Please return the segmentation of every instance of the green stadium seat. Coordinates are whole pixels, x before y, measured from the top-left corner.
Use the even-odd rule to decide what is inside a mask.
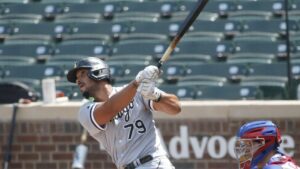
[[[260,54],[246,53],[243,53],[239,54],[233,54],[227,57],[226,63],[233,64],[243,64],[247,65],[256,64],[268,64],[273,63],[277,61],[276,56],[272,54]]]
[[[165,85],[161,84],[163,85],[158,86],[158,88],[166,92],[174,94],[181,100],[194,100],[195,96],[195,88],[190,86],[183,86],[169,85]]]
[[[91,16],[97,17],[101,16],[101,18],[106,19],[111,19],[113,18],[115,13],[121,12],[122,9],[119,3],[109,2],[103,3],[105,2],[99,3],[101,2],[95,3],[90,2],[86,3],[68,3],[63,5],[63,13],[70,18],[75,17],[81,16],[82,17],[84,16],[89,17],[93,17]]]
[[[214,37],[221,40],[222,39],[232,38],[234,36],[240,33],[242,29],[242,26],[240,22],[227,20],[223,20],[207,21],[199,20],[201,21],[195,21],[190,28],[188,32],[187,32],[185,36],[197,37],[201,38],[202,37],[208,36],[206,37]]]
[[[81,4],[89,1],[85,0],[40,0],[42,4],[43,3],[47,3],[46,4],[50,3],[50,4],[54,3],[59,4],[74,3],[80,3]]]
[[[79,41],[65,41],[59,44],[56,44],[55,47],[55,52],[54,57],[58,57],[67,55],[80,56],[82,57],[87,56],[93,56],[98,57],[104,59],[104,60],[108,58],[110,53],[110,47],[106,44],[100,41],[101,42],[89,41],[83,41],[77,40]]]
[[[246,38],[244,39],[236,39],[234,40],[235,44],[235,53],[238,54],[249,54],[253,55],[260,54],[261,56],[264,55],[274,55],[280,60],[285,60],[287,55],[287,51],[286,42],[284,41],[277,41],[261,40],[250,38]],[[290,49],[290,51],[293,53],[295,49],[292,43]]]
[[[242,80],[240,84],[243,86],[245,85],[248,86],[258,86],[261,90],[263,93],[263,98],[266,99],[287,99],[287,71],[286,64],[284,63],[276,63],[272,64],[255,64],[250,67],[249,72],[249,76],[243,79]]]
[[[88,39],[95,39],[109,41],[114,41],[119,40],[120,36],[129,32],[129,27],[125,24],[121,23],[117,23],[105,21],[104,22],[96,23],[76,23],[72,24],[72,34],[65,37],[69,40],[76,39],[80,40],[83,39],[87,40]]]
[[[64,73],[61,67],[56,65],[47,65],[36,64],[32,65],[8,65],[3,67],[4,71],[4,78],[22,78],[35,79],[39,80],[50,77],[57,78],[63,77],[64,75]]]
[[[135,21],[137,22],[128,23],[129,27],[129,32],[128,34],[124,34],[120,36],[120,40],[139,39],[148,39],[167,40],[169,37],[170,39],[171,34],[169,32],[169,26],[171,23],[167,21],[152,22],[146,21]]]
[[[0,0],[0,3],[3,4],[10,4],[14,3],[19,4],[25,4],[30,3],[30,0]]]
[[[46,60],[51,57],[53,50],[51,45],[47,44],[48,45],[42,44],[7,44],[3,45],[0,45],[0,58],[1,56],[5,56],[26,57],[35,57],[37,61],[42,61]]]
[[[151,55],[155,60],[160,58],[165,51],[167,47],[168,43],[167,41],[155,40],[146,40],[138,39],[136,40],[130,40],[118,41],[120,42],[114,44],[113,46],[112,53],[112,57],[115,55],[128,55],[132,54],[139,55]]]
[[[133,80],[138,73],[140,71],[144,69],[146,67],[143,65],[137,64],[131,63],[133,64],[123,64],[124,68],[123,71],[124,73],[122,77],[119,77],[114,79],[114,83],[116,86],[120,86],[128,83]]]
[[[0,65],[27,65],[31,65],[36,64],[36,59],[33,57],[24,57],[26,56],[22,57],[8,56],[0,56]],[[1,78],[1,74],[0,76]]]
[[[253,36],[267,36],[277,38],[285,38],[286,34],[286,24],[285,20],[281,19],[277,19],[275,20],[253,20],[245,21],[243,24],[243,31],[241,35],[250,37]],[[290,21],[289,22],[289,29],[291,30],[290,33],[292,33],[298,31],[299,29],[297,22],[292,20]]]
[[[5,4],[3,8],[3,14],[1,15],[1,19],[2,19],[19,22],[25,21],[24,22],[32,20],[33,21],[38,22],[42,20],[53,20],[53,19],[59,12],[56,5],[52,4],[29,3],[26,4],[14,3],[12,4]]]
[[[186,39],[188,40],[183,39],[178,43],[176,48],[174,50],[173,55],[182,54],[207,55],[211,56],[211,59],[215,61],[224,60],[226,60],[226,57],[233,52],[234,48],[233,44],[229,41],[219,41],[221,42],[215,41],[200,41],[200,40],[196,38],[197,39]]]
[[[282,16],[284,13],[284,1],[279,0],[275,0],[273,1],[239,1],[237,4],[237,11],[234,13],[252,14],[256,13],[257,14],[275,16]]]
[[[258,87],[252,86],[248,86],[230,85],[226,85],[224,86],[202,86],[198,87],[196,91],[195,100],[255,100],[260,99],[262,98],[262,94]]]
[[[236,10],[236,5],[234,1],[226,0],[223,0],[219,1],[209,1],[203,11],[206,12],[215,13],[219,15],[219,17],[223,17],[226,18],[228,14],[228,13],[233,12]],[[179,10],[184,11],[191,11],[195,5],[196,3],[196,1],[180,1],[178,5]]]
[[[0,23],[0,41],[4,41],[5,39],[6,38],[10,35],[12,34],[13,28],[12,24],[7,23],[3,22],[5,23]]]
[[[108,58],[107,61],[110,63],[119,63],[124,64],[133,63],[143,65],[147,65],[154,64],[153,56],[149,55],[138,55],[132,54],[128,55],[124,54],[126,55],[114,55]]]
[[[245,65],[241,64],[235,64],[215,63],[209,63],[205,64],[206,63],[202,64],[196,65],[191,65],[186,68],[186,75],[184,76],[207,76],[220,77],[224,77],[230,82],[238,82],[247,75],[248,71],[247,67]]]
[[[162,67],[163,72],[161,76],[164,81],[164,83],[169,84],[175,84],[177,83],[179,79],[184,77],[186,72],[185,71],[185,65],[184,65],[181,63],[177,62],[177,63],[167,61]]]
[[[68,25],[63,24],[43,23],[34,24],[30,23],[17,23],[13,25],[13,31],[12,35],[6,38],[5,43],[6,44],[22,44],[26,43],[35,44],[52,44],[52,43],[57,41],[61,41],[64,36],[69,33],[70,33],[70,28],[69,30]]]

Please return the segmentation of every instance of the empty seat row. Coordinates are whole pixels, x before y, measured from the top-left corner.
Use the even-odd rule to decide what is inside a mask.
[[[119,59],[123,60],[143,58],[147,60],[151,56],[154,62],[159,59],[168,47],[170,41],[162,40],[145,40],[140,39],[136,40],[129,40],[119,41],[118,43],[108,44],[102,41],[86,41],[82,40],[74,41],[70,41],[54,44],[4,44],[0,45],[0,58],[15,57],[30,57],[42,61],[54,58],[58,59],[62,57],[74,57],[95,56],[104,59]],[[183,38],[173,51],[172,56],[170,60],[176,61],[188,61],[188,59],[184,59],[184,57],[200,62],[211,62],[229,60],[232,62],[237,62],[243,59],[251,59],[251,57],[255,59],[284,60],[287,58],[287,46],[286,41],[267,41],[247,40],[243,39],[234,41],[210,41],[195,39],[187,39]],[[294,42],[290,42],[290,53],[296,56],[300,53],[299,49],[300,43],[299,39]]]
[[[187,13],[192,10],[196,3],[196,1],[167,1],[163,2],[155,1],[115,1],[75,3],[71,1],[64,2],[60,1],[54,1],[44,0],[39,3],[28,3],[24,4],[18,3],[7,3],[2,5],[0,9],[2,20],[18,21],[22,22],[22,18],[24,22],[32,20],[32,22],[38,22],[42,20],[52,20],[54,19],[58,22],[72,22],[74,18],[83,22],[96,22],[100,20],[114,19],[121,20],[133,18],[140,20],[146,19],[150,20],[162,18],[175,18],[175,20],[181,20],[186,17]],[[200,17],[208,20],[225,17],[239,18],[236,16],[259,16],[267,18],[271,18],[274,16],[282,16],[284,13],[284,1],[279,0],[271,1],[236,1],[225,0],[221,1],[209,1],[202,14]],[[291,14],[297,16],[299,9],[298,5],[299,2],[295,1],[290,4],[288,8],[291,12]]]
[[[0,23],[0,38],[5,44],[20,43],[39,43],[37,44],[56,43],[61,41],[80,40],[102,40],[111,43],[121,40],[140,39],[146,39],[169,40],[175,36],[181,25],[181,21],[172,21],[150,22],[145,21],[127,22],[107,22],[95,23],[52,23],[46,22],[34,24],[30,23]],[[255,20],[243,22],[228,20],[204,21],[199,20],[194,22],[183,38],[194,38],[212,41],[228,40],[229,39],[262,38],[270,40],[285,39],[287,26],[285,20],[278,19],[274,20]],[[293,21],[289,21],[289,32],[292,37],[297,37],[297,33],[299,34],[300,22]]]

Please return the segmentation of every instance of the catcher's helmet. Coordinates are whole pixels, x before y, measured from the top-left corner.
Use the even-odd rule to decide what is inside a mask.
[[[247,165],[243,164],[246,167],[239,167],[246,169],[251,168],[255,166],[268,155],[268,153],[272,151],[273,150],[277,150],[281,142],[281,136],[277,126],[272,122],[270,121],[260,120],[262,121],[255,121],[247,123],[242,126],[237,134],[238,139],[237,141],[238,145],[236,153],[236,155],[238,151],[240,154],[238,155],[240,158],[244,156],[243,163],[247,162],[248,164]],[[245,150],[248,145],[249,147],[249,151]],[[251,153],[247,155],[246,152],[247,152]],[[248,159],[244,158],[247,156]]]
[[[98,80],[106,80],[110,81],[110,72],[109,67],[105,62],[100,59],[96,57],[87,57],[76,62],[73,69],[70,70],[67,75],[67,80],[70,82],[75,83],[76,81],[76,74],[77,70],[82,69],[87,69],[89,70],[88,75],[91,79]]]

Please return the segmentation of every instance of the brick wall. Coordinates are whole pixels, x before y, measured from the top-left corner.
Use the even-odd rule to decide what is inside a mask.
[[[15,132],[15,138],[12,151],[12,161],[10,165],[10,169],[70,169],[72,162],[72,154],[76,146],[80,142],[81,126],[75,121],[53,120],[49,121],[45,120],[43,121],[17,121]],[[172,137],[180,135],[180,126],[187,126],[189,136],[194,136],[200,140],[204,136],[209,136],[220,135],[229,138],[234,135],[240,125],[244,123],[247,119],[240,120],[224,119],[203,119],[184,119],[157,119],[156,123],[162,134],[167,147]],[[177,159],[171,158],[177,169],[213,169],[236,168],[236,161],[228,155],[220,159],[212,159],[209,155],[206,150],[202,159],[195,158],[195,153],[192,148],[189,144],[190,159]],[[98,143],[89,137],[88,142],[89,151],[86,163],[86,169],[115,169],[115,167],[111,162],[110,158],[104,151],[100,151]],[[292,136],[296,143],[295,158],[297,163],[300,163],[300,136],[299,127],[300,129],[300,119],[273,119],[280,127],[282,134],[287,134]],[[2,160],[10,127],[9,121],[0,122],[0,156]]]

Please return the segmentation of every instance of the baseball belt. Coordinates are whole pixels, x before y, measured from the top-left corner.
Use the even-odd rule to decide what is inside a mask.
[[[147,155],[130,163],[126,165],[124,169],[134,169],[139,166],[152,160],[153,160],[153,157],[151,155]]]

